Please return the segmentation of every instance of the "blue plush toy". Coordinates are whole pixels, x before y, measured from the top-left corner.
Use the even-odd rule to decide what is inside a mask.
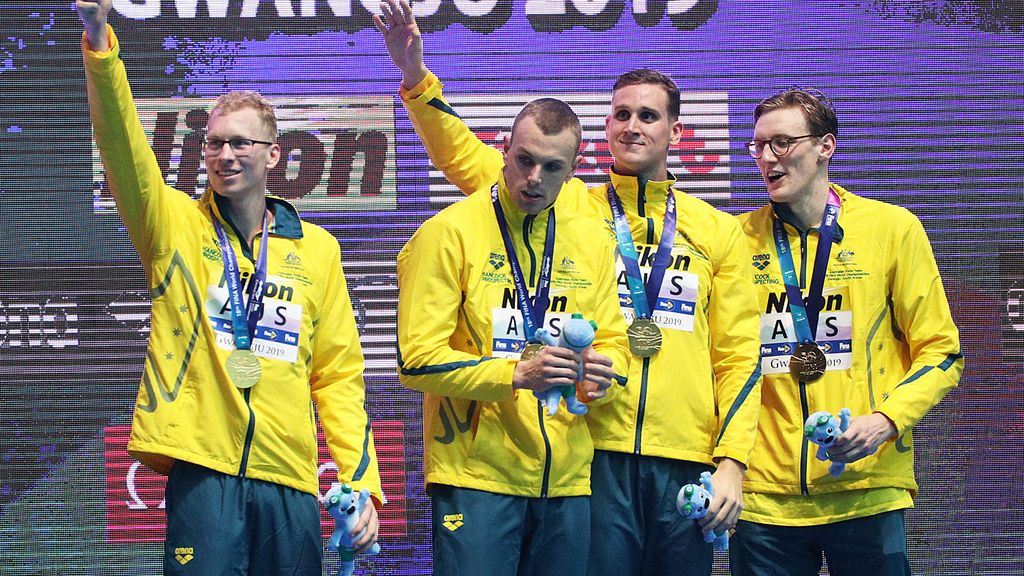
[[[357,500],[350,484],[334,483],[324,498],[324,507],[335,520],[336,527],[328,543],[329,550],[338,552],[341,559],[341,567],[338,572],[338,576],[351,576],[354,570],[354,550],[352,546],[353,540],[351,533],[370,495],[369,489],[361,489]],[[367,555],[374,555],[380,553],[380,547],[378,543],[374,543],[370,549],[362,554]]]
[[[537,329],[535,336],[537,340],[546,345],[568,348],[579,354],[592,344],[597,326],[595,322],[585,320],[582,314],[574,313],[571,318],[563,325],[560,337],[556,340],[545,328]],[[535,394],[546,408],[549,416],[556,414],[561,397],[565,399],[567,409],[571,414],[582,415],[588,412],[587,406],[576,397],[576,386],[562,386],[551,388],[544,392]],[[584,365],[581,357],[578,367],[577,382],[583,381],[584,376]]]
[[[851,412],[848,408],[841,408],[839,420],[833,414],[823,411],[812,413],[805,422],[804,433],[805,438],[818,446],[816,458],[821,461],[831,461],[828,450],[848,428]],[[845,470],[845,463],[832,462],[829,467],[830,476],[838,477]]]
[[[676,501],[676,509],[683,517],[694,520],[704,517],[708,512],[714,493],[711,481],[711,473],[705,471],[700,474],[700,484],[686,484],[679,490]],[[704,536],[705,541],[713,544],[714,550],[723,551],[728,550],[728,532],[707,532]]]

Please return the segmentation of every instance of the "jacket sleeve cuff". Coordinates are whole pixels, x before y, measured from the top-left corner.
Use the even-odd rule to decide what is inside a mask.
[[[715,450],[712,456],[712,459],[717,462],[723,458],[730,458],[737,461],[745,467],[748,467],[748,463],[750,451],[751,450],[743,451],[730,446],[718,446]]]
[[[87,33],[83,31],[81,40],[83,53],[88,57],[94,59],[104,59],[118,56],[119,50],[119,44],[116,36],[111,26],[107,23],[108,45],[107,51],[93,51],[88,39]]]
[[[403,102],[410,102],[422,98],[429,92],[439,92],[441,84],[439,80],[433,73],[428,71],[427,75],[422,81],[412,88],[406,88],[404,85],[400,86],[399,93]]]

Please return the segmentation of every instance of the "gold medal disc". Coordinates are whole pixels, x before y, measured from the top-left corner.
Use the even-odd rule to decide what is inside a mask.
[[[794,378],[801,382],[813,382],[822,377],[825,372],[826,366],[826,356],[815,342],[805,342],[798,345],[790,360],[789,369]]]
[[[236,387],[244,389],[253,387],[258,383],[261,377],[262,368],[258,358],[251,350],[236,349],[230,353],[226,363],[226,370],[230,379]]]
[[[630,348],[634,355],[645,358],[650,357],[657,353],[661,348],[663,337],[660,329],[651,318],[638,318],[627,328],[627,334]]]
[[[524,350],[521,354],[520,360],[529,360],[535,357],[541,352],[542,346],[540,343],[533,342],[527,344]]]

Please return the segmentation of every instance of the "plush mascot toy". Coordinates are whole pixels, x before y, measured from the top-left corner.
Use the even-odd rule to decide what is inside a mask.
[[[684,517],[692,520],[696,520],[705,516],[711,503],[714,493],[711,481],[711,473],[705,471],[700,474],[700,484],[685,484],[678,493],[676,501],[677,511]],[[728,532],[717,533],[709,532],[704,535],[705,542],[712,543],[715,550],[724,551],[728,549]]]
[[[583,318],[582,314],[574,313],[571,318],[563,325],[560,337],[556,340],[546,329],[541,328],[536,331],[535,338],[545,345],[569,348],[579,355],[593,343],[597,326],[594,321],[588,321]],[[576,386],[564,386],[552,388],[544,392],[535,394],[546,408],[549,416],[556,414],[560,399],[564,398],[568,412],[577,415],[585,415],[588,411],[587,406],[576,397]],[[577,382],[582,381],[584,376],[584,365],[581,357],[578,368]]]
[[[804,433],[805,438],[818,446],[816,458],[821,461],[827,461],[831,459],[827,451],[848,428],[851,412],[848,408],[842,408],[839,420],[832,413],[821,411],[812,413],[805,422]],[[845,464],[840,462],[832,462],[829,467],[830,476],[838,477],[845,470]]]
[[[336,527],[328,543],[329,550],[338,552],[341,559],[341,567],[338,572],[338,576],[351,576],[354,570],[354,557],[353,540],[351,533],[370,495],[369,489],[362,489],[357,498],[349,484],[334,483],[324,498],[324,507],[335,520]],[[370,550],[366,551],[363,555],[374,555],[380,553],[380,547],[378,543],[374,543]]]

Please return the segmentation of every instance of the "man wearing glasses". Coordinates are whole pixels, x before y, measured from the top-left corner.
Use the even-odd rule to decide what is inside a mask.
[[[963,368],[958,332],[952,320],[937,266],[923,227],[914,215],[902,208],[860,197],[829,181],[829,163],[837,148],[838,122],[832,105],[820,91],[792,89],[766,99],[755,108],[754,140],[747,144],[767,187],[771,204],[740,217],[751,251],[761,316],[763,388],[757,440],[744,483],[745,507],[730,544],[730,565],[733,575],[818,575],[824,554],[831,574],[909,575],[903,510],[912,506],[917,487],[913,472],[912,427],[956,385]],[[846,464],[844,470],[832,476],[829,462],[816,459],[814,446],[804,439],[806,421],[813,412],[839,413],[844,408],[853,413],[847,429],[829,432],[838,438],[826,453],[833,462]]]
[[[581,180],[571,179],[562,193],[574,202],[577,211],[598,216],[609,226],[596,225],[592,233],[614,237],[619,248],[605,256],[617,266],[620,310],[628,323],[632,357],[629,381],[613,400],[593,408],[588,416],[595,447],[592,475],[592,542],[589,575],[708,575],[714,557],[701,532],[732,529],[743,506],[741,487],[746,462],[753,445],[760,395],[756,312],[742,233],[736,219],[687,194],[674,190],[675,178],[667,170],[668,154],[681,137],[679,92],[672,80],[659,72],[643,69],[625,73],[616,80],[605,127],[614,162],[606,184],[588,190]],[[445,102],[440,81],[424,67],[421,36],[406,0],[388,0],[381,4],[385,16],[376,20],[393,61],[402,72],[401,98],[434,165],[468,195],[495,178],[502,153],[480,142]],[[676,512],[676,496],[682,485],[696,482],[703,471],[712,471],[715,496],[700,526]]]
[[[112,0],[76,2],[85,30],[83,45],[91,118],[110,190],[146,273],[152,300],[152,330],[127,450],[144,464],[168,477],[166,492],[167,526],[163,574],[322,574],[316,416],[322,424],[340,481],[371,490],[377,506],[383,501],[373,441],[364,406],[363,361],[336,240],[323,229],[300,220],[294,208],[282,199],[265,196],[268,173],[280,160],[275,113],[270,103],[254,92],[232,92],[216,100],[210,113],[204,150],[210,186],[199,201],[166,185],[136,113],[116,37],[106,21]],[[368,505],[352,533],[356,548],[363,551],[376,540],[378,523],[375,505]]]

